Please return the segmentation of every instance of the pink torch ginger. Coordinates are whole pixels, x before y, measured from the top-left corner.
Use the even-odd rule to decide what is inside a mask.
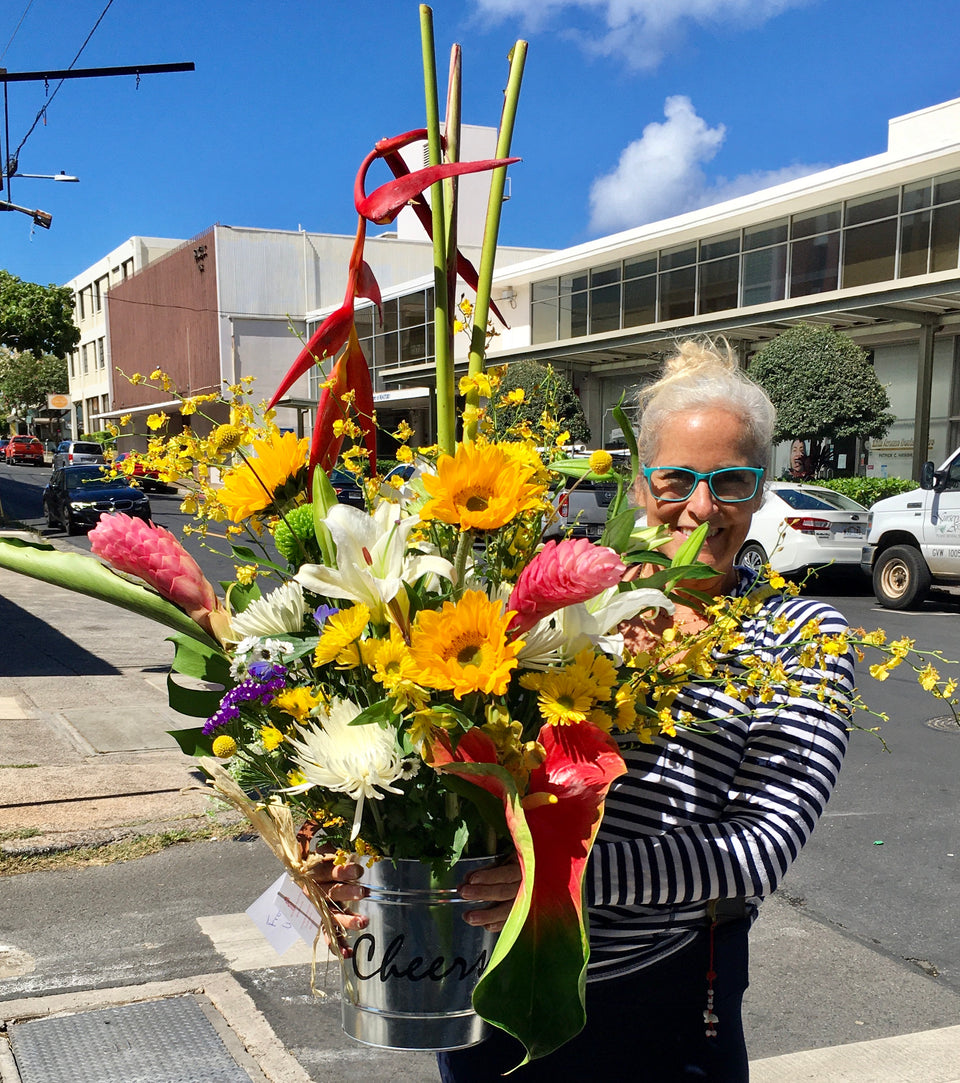
[[[620,581],[627,569],[615,551],[607,547],[596,545],[586,539],[549,541],[521,573],[509,599],[508,608],[517,612],[508,630],[521,634],[555,611],[566,606],[587,601]]]
[[[218,639],[229,624],[228,616],[215,594],[213,586],[204,576],[198,564],[168,530],[122,513],[101,516],[97,525],[89,534],[92,552],[117,570],[139,577],[166,599],[181,607],[199,626]]]

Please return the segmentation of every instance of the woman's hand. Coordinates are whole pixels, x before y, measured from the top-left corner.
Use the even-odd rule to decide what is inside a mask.
[[[487,866],[469,874],[459,888],[459,894],[464,900],[483,902],[491,905],[467,911],[463,919],[471,925],[481,926],[491,932],[498,932],[502,930],[518,893],[522,878],[519,862],[514,858],[505,863]]]
[[[330,845],[318,848],[317,853],[321,860],[314,865],[311,873],[313,880],[328,903],[330,916],[337,927],[338,934],[342,931],[364,929],[368,924],[368,918],[353,912],[349,909],[349,904],[365,897],[368,890],[358,882],[363,873],[363,868],[355,862],[335,864],[336,849]],[[338,948],[345,956],[350,953],[345,937],[338,935]]]

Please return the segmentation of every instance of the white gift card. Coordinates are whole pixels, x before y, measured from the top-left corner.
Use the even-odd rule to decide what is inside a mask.
[[[312,946],[321,927],[321,915],[306,894],[285,873],[277,893],[276,902],[278,910],[287,920],[291,926],[308,945]]]
[[[289,882],[289,878],[285,872],[246,910],[247,915],[251,918],[259,930],[279,955],[283,955],[297,940],[300,934],[294,926],[286,912],[280,910],[278,895],[285,882]]]

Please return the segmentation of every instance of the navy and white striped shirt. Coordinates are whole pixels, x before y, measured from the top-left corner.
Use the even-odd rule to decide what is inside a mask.
[[[848,739],[846,718],[817,697],[815,687],[824,679],[842,697],[850,693],[854,683],[852,653],[828,661],[826,670],[798,669],[794,649],[786,646],[809,619],[819,617],[821,633],[841,634],[848,626],[834,608],[809,598],[769,597],[758,617],[745,622],[746,647],[768,659],[779,657],[810,694],[792,698],[780,693],[767,705],[754,696],[742,704],[714,686],[688,686],[677,698],[672,709],[689,711],[710,733],[678,729],[676,738],[658,737],[654,744],[623,750],[628,772],[613,783],[588,869],[586,883],[591,945],[589,980],[616,977],[638,970],[686,946],[705,925],[709,900],[742,897],[753,907],[773,891],[809,837],[836,783]],[[778,636],[772,626],[772,614],[784,614],[794,629]],[[751,579],[744,573],[735,594],[750,590]]]

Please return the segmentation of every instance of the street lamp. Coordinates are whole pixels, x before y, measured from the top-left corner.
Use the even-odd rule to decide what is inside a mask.
[[[64,170],[58,174],[52,175],[28,174],[17,172],[7,175],[9,176],[33,179],[50,179],[61,182],[79,182],[79,178],[75,176],[66,174]]]

